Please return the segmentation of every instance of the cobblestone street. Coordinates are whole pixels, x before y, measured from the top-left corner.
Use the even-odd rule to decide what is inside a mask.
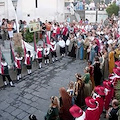
[[[86,64],[86,62],[85,61],[75,60],[71,58],[67,57],[65,57],[61,60],[49,65],[50,66],[44,66],[42,67],[44,68],[35,70],[30,76],[27,75],[22,78],[22,80],[21,80],[16,83],[14,88],[10,87],[2,88],[0,90],[0,120],[28,120],[28,116],[31,114],[35,114],[37,116],[38,120],[44,120],[44,116],[46,113],[48,109],[50,102],[50,97],[53,95],[59,96],[59,88],[63,86],[67,89],[67,85],[71,80],[75,81],[76,80],[74,75],[75,75],[76,72],[83,74],[83,70]]]

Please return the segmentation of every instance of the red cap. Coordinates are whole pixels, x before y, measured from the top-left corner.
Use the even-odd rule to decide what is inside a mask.
[[[94,88],[94,91],[98,94],[102,96],[105,96],[105,92],[104,91],[105,87],[99,86],[98,86]]]
[[[73,105],[69,110],[69,111],[74,118],[77,118],[83,115],[83,110],[79,107],[77,105]]]
[[[86,99],[85,97],[85,102],[88,107],[92,108],[96,108],[97,106],[97,102],[91,97],[87,97]]]

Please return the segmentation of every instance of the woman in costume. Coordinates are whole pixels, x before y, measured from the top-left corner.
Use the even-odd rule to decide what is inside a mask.
[[[92,90],[90,83],[90,77],[89,68],[87,66],[84,70],[84,74],[85,73],[82,77],[82,81],[83,80],[85,85],[84,90],[84,95],[85,97],[90,96],[91,92],[91,88]]]
[[[30,51],[28,51],[26,55],[25,62],[27,69],[28,75],[29,75],[33,72],[31,71],[32,69],[32,61],[33,57]]]
[[[22,75],[21,77],[22,65],[22,59],[24,58],[19,56],[21,55],[17,53],[16,57],[15,58],[15,64],[17,71],[17,80],[21,79]]]
[[[73,118],[69,111],[69,110],[72,106],[72,98],[67,92],[64,87],[63,87],[59,89],[60,97],[60,110],[59,117],[60,115],[60,120],[73,120]]]
[[[52,96],[51,98],[50,96],[51,103],[47,113],[45,116],[45,120],[60,120],[59,117],[59,110],[60,106],[59,105],[59,101],[58,97],[54,96]]]
[[[82,39],[80,38],[78,38],[77,43],[77,48],[76,57],[77,59],[80,58],[78,59],[83,60],[84,54],[84,44]]]
[[[93,62],[94,70],[94,76],[95,86],[100,85],[101,80],[102,76],[102,74],[100,68],[100,64],[99,59],[96,55],[95,60],[94,64]]]
[[[39,65],[40,70],[42,66],[43,51],[43,47],[42,49],[41,45],[40,43],[37,49],[37,52],[36,57],[38,61]]]
[[[85,105],[84,96],[84,83],[81,78],[81,75],[77,73],[75,75],[77,81],[75,82],[75,86],[74,90],[75,88],[74,93],[76,97],[76,99],[75,104],[79,106],[80,107],[84,106]]]
[[[46,44],[43,52],[45,61],[45,65],[47,63],[48,65],[50,60],[49,59],[50,49],[47,44]]]
[[[109,55],[108,59],[109,57],[109,74],[113,73],[113,68],[115,68],[115,62],[114,53],[114,49],[113,46],[109,54]]]
[[[56,48],[56,43],[54,39],[52,37],[51,39],[51,43],[50,41],[51,46],[51,50],[50,48],[51,51],[52,61],[53,63],[56,59],[57,61]]]

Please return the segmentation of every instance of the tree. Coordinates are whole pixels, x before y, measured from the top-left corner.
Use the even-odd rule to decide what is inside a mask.
[[[114,14],[117,16],[118,16],[119,6],[115,6],[117,5],[114,3],[110,5],[109,5],[106,10],[108,14],[109,17],[113,16],[111,15]]]

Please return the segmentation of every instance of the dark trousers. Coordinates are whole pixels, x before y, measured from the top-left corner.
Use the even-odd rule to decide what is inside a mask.
[[[17,75],[20,75],[21,73],[21,69],[17,69]]]
[[[56,52],[57,51],[53,51],[51,52],[52,58],[53,56],[57,57]]]
[[[60,47],[60,53],[61,55],[65,53],[65,46],[64,48]]]
[[[10,77],[10,75],[2,75],[3,81],[3,82],[6,81],[6,77],[10,83],[12,81]]]
[[[41,63],[42,62],[42,58],[40,58],[39,60],[38,58],[38,63]]]

